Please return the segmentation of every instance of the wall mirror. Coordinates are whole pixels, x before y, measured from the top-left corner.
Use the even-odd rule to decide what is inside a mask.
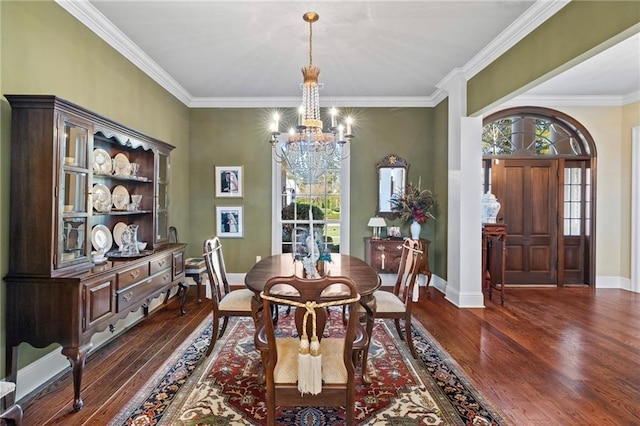
[[[392,211],[390,202],[392,195],[403,191],[405,186],[409,165],[406,160],[399,156],[394,154],[390,154],[378,162],[376,166],[378,173],[378,202],[377,215],[392,219],[397,217],[397,213]]]

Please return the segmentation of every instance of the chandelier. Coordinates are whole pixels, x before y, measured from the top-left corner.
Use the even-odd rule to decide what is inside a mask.
[[[320,110],[318,78],[320,71],[318,67],[313,65],[312,54],[312,24],[320,19],[316,12],[308,12],[303,15],[304,21],[309,23],[309,65],[302,68],[303,80],[302,88],[303,92],[302,104],[299,108],[297,125],[291,128],[288,133],[281,134],[279,130],[280,118],[278,114],[274,115],[271,131],[271,141],[275,160],[281,163],[285,162],[293,173],[309,184],[314,183],[334,164],[346,158],[344,151],[345,144],[353,138],[352,129],[352,119],[348,117],[345,125],[338,124],[338,112],[335,108],[331,108],[329,133],[323,133],[323,123],[320,116]]]

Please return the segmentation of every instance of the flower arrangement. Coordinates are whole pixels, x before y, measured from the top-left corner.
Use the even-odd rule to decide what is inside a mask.
[[[390,201],[392,211],[399,213],[400,219],[405,222],[414,221],[421,224],[425,223],[430,218],[435,219],[432,212],[437,204],[435,198],[430,190],[420,188],[420,184],[416,185],[409,183],[406,187],[404,191],[393,195]]]

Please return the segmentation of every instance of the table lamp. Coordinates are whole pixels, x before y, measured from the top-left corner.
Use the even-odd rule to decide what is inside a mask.
[[[385,227],[387,226],[386,222],[384,218],[378,217],[373,217],[369,219],[368,226],[374,228],[373,231],[373,239],[380,239],[380,229],[381,227]]]

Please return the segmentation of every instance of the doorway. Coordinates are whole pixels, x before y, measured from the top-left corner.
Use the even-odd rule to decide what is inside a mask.
[[[485,117],[483,132],[483,192],[492,192],[502,204],[497,218],[507,225],[505,283],[515,285],[541,285],[548,286],[583,285],[594,286],[595,222],[595,146],[588,132],[573,119],[557,111],[543,108],[512,108]]]

